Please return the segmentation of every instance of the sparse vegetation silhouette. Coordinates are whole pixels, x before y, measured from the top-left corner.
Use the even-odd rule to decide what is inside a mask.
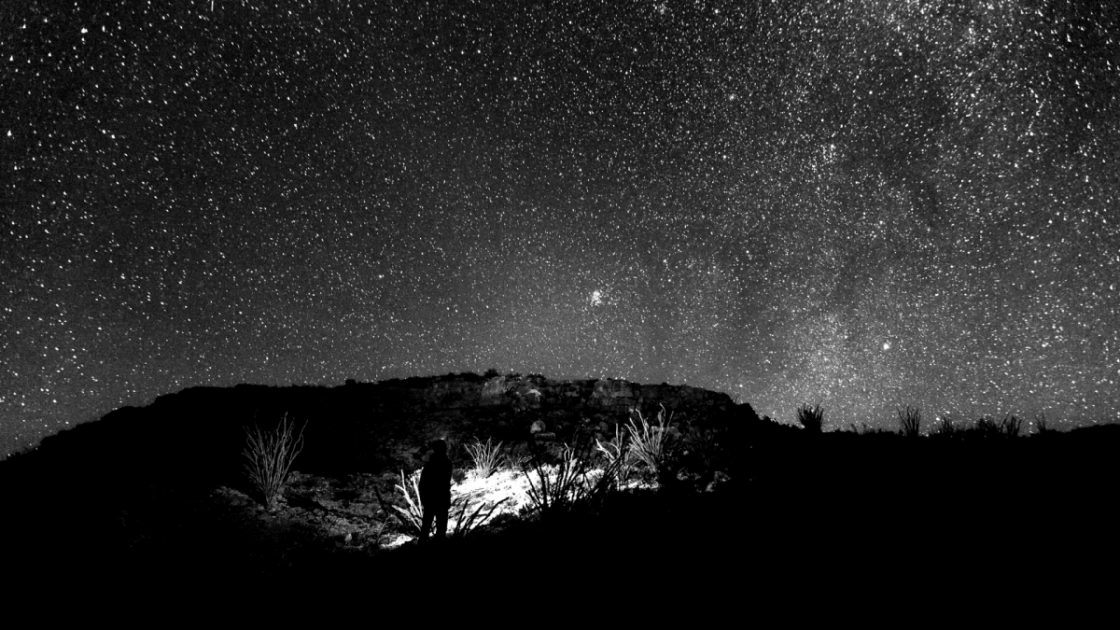
[[[899,422],[900,428],[903,435],[909,437],[916,437],[920,436],[921,417],[919,408],[907,406],[905,412],[898,410]]]
[[[303,428],[297,433],[293,433],[294,425],[289,423],[286,413],[275,431],[265,432],[257,425],[251,428],[246,428],[247,445],[243,453],[248,462],[245,466],[250,481],[263,505],[269,509],[275,509],[278,498],[287,480],[292,464],[303,448]]]
[[[957,425],[956,421],[951,416],[943,416],[939,421],[931,432],[929,436],[941,439],[951,439],[960,437],[964,432],[964,428]]]
[[[821,433],[824,425],[824,414],[820,405],[811,406],[806,404],[797,409],[797,418],[799,422],[807,432],[815,434]]]
[[[1035,434],[1040,436],[1052,434],[1056,431],[1049,425],[1045,415],[1040,415],[1036,417],[1035,424]]]

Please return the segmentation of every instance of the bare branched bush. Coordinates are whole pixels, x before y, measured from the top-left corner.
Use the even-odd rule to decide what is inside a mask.
[[[400,516],[403,522],[413,535],[418,536],[422,530],[423,518],[423,511],[419,483],[422,471],[418,469],[406,479],[404,472],[401,469],[401,483],[395,486],[405,500],[407,507],[392,506]]]
[[[303,448],[303,431],[293,435],[293,428],[285,413],[278,428],[271,432],[266,432],[256,425],[251,429],[246,428],[247,445],[242,454],[249,460],[245,467],[248,476],[263,505],[269,509],[274,509],[281,491],[286,482],[293,462]]]
[[[1055,430],[1050,427],[1045,415],[1038,415],[1035,420],[1035,435],[1045,435],[1053,433]]]
[[[902,434],[908,437],[918,437],[920,433],[921,417],[919,409],[907,406],[905,413],[901,410],[898,410],[899,422]]]
[[[1018,437],[1021,431],[1022,423],[1021,419],[1013,415],[1009,415],[1001,421],[1000,426],[1005,437],[1010,438],[1014,438]]]

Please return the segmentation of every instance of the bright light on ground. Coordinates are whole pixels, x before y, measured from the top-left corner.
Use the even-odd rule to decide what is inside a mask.
[[[528,493],[529,481],[525,474],[507,469],[503,469],[484,479],[476,476],[473,471],[468,472],[463,482],[452,486],[451,497],[453,503],[461,498],[466,497],[472,511],[480,504],[492,505],[508,498],[486,521],[479,521],[475,526],[483,525],[502,514],[511,514],[516,516],[522,507],[530,507],[532,503]],[[394,548],[413,540],[412,536],[401,534],[383,546],[387,548]],[[651,488],[655,486],[635,480],[629,480],[622,489]],[[602,469],[594,469],[588,472],[588,480],[594,483],[602,473]],[[545,471],[554,481],[557,471],[557,466],[546,466]],[[454,514],[448,524],[449,530],[454,527]],[[536,483],[536,471],[531,472]]]

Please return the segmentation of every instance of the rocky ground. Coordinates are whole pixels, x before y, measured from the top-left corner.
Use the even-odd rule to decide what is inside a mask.
[[[399,510],[408,510],[400,473],[354,474],[340,479],[294,471],[276,505],[270,510],[240,489],[222,485],[204,494],[164,494],[152,487],[152,496],[139,497],[108,526],[120,561],[125,557],[141,572],[160,573],[177,566],[176,572],[188,572],[202,567],[219,566],[247,576],[288,578],[312,574],[322,569],[363,572],[407,556],[417,544],[415,528]],[[533,527],[538,519],[530,513],[533,503],[529,496],[529,478],[524,472],[503,468],[484,478],[472,471],[456,470],[449,524],[450,545],[466,548],[486,539],[491,554],[504,543],[492,544],[495,540],[515,541],[519,527]],[[634,475],[616,495],[652,499],[658,495],[658,483]],[[716,481],[699,488],[695,479],[681,479],[682,492],[710,494],[729,479],[720,473]],[[403,486],[412,491],[418,471],[405,476]],[[459,524],[481,507],[469,530]],[[556,467],[545,467],[545,472],[555,479]],[[593,482],[601,471],[592,470],[588,476]]]
[[[270,510],[240,490],[224,486],[211,492],[212,509],[247,531],[287,532],[295,545],[309,545],[332,548],[334,552],[373,556],[416,542],[416,529],[398,509],[408,510],[409,505],[402,490],[402,473],[365,474],[351,475],[341,480],[294,471],[275,507]],[[452,507],[448,528],[450,537],[476,532],[501,533],[516,522],[528,518],[533,504],[529,495],[529,478],[524,472],[501,469],[484,478],[471,471],[456,476],[460,478],[452,486]],[[634,478],[625,484],[621,491],[631,493],[656,493],[658,483]],[[405,476],[404,484],[411,494],[418,472]],[[555,479],[555,466],[545,470]],[[592,471],[590,476],[593,481],[601,471]],[[472,523],[468,518],[481,508]],[[140,535],[141,528],[130,535]]]

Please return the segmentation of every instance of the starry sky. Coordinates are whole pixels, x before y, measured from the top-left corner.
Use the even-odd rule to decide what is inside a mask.
[[[0,448],[4,453],[117,408],[197,385],[341,383],[495,368],[562,378],[614,377],[718,389],[783,422],[793,422],[798,404],[822,404],[828,430],[856,423],[894,427],[897,407],[919,406],[925,417],[1040,416],[1057,426],[1118,420],[1120,397],[1120,10],[1114,2],[1083,0],[620,0],[604,1],[242,0],[5,1],[0,8]]]

